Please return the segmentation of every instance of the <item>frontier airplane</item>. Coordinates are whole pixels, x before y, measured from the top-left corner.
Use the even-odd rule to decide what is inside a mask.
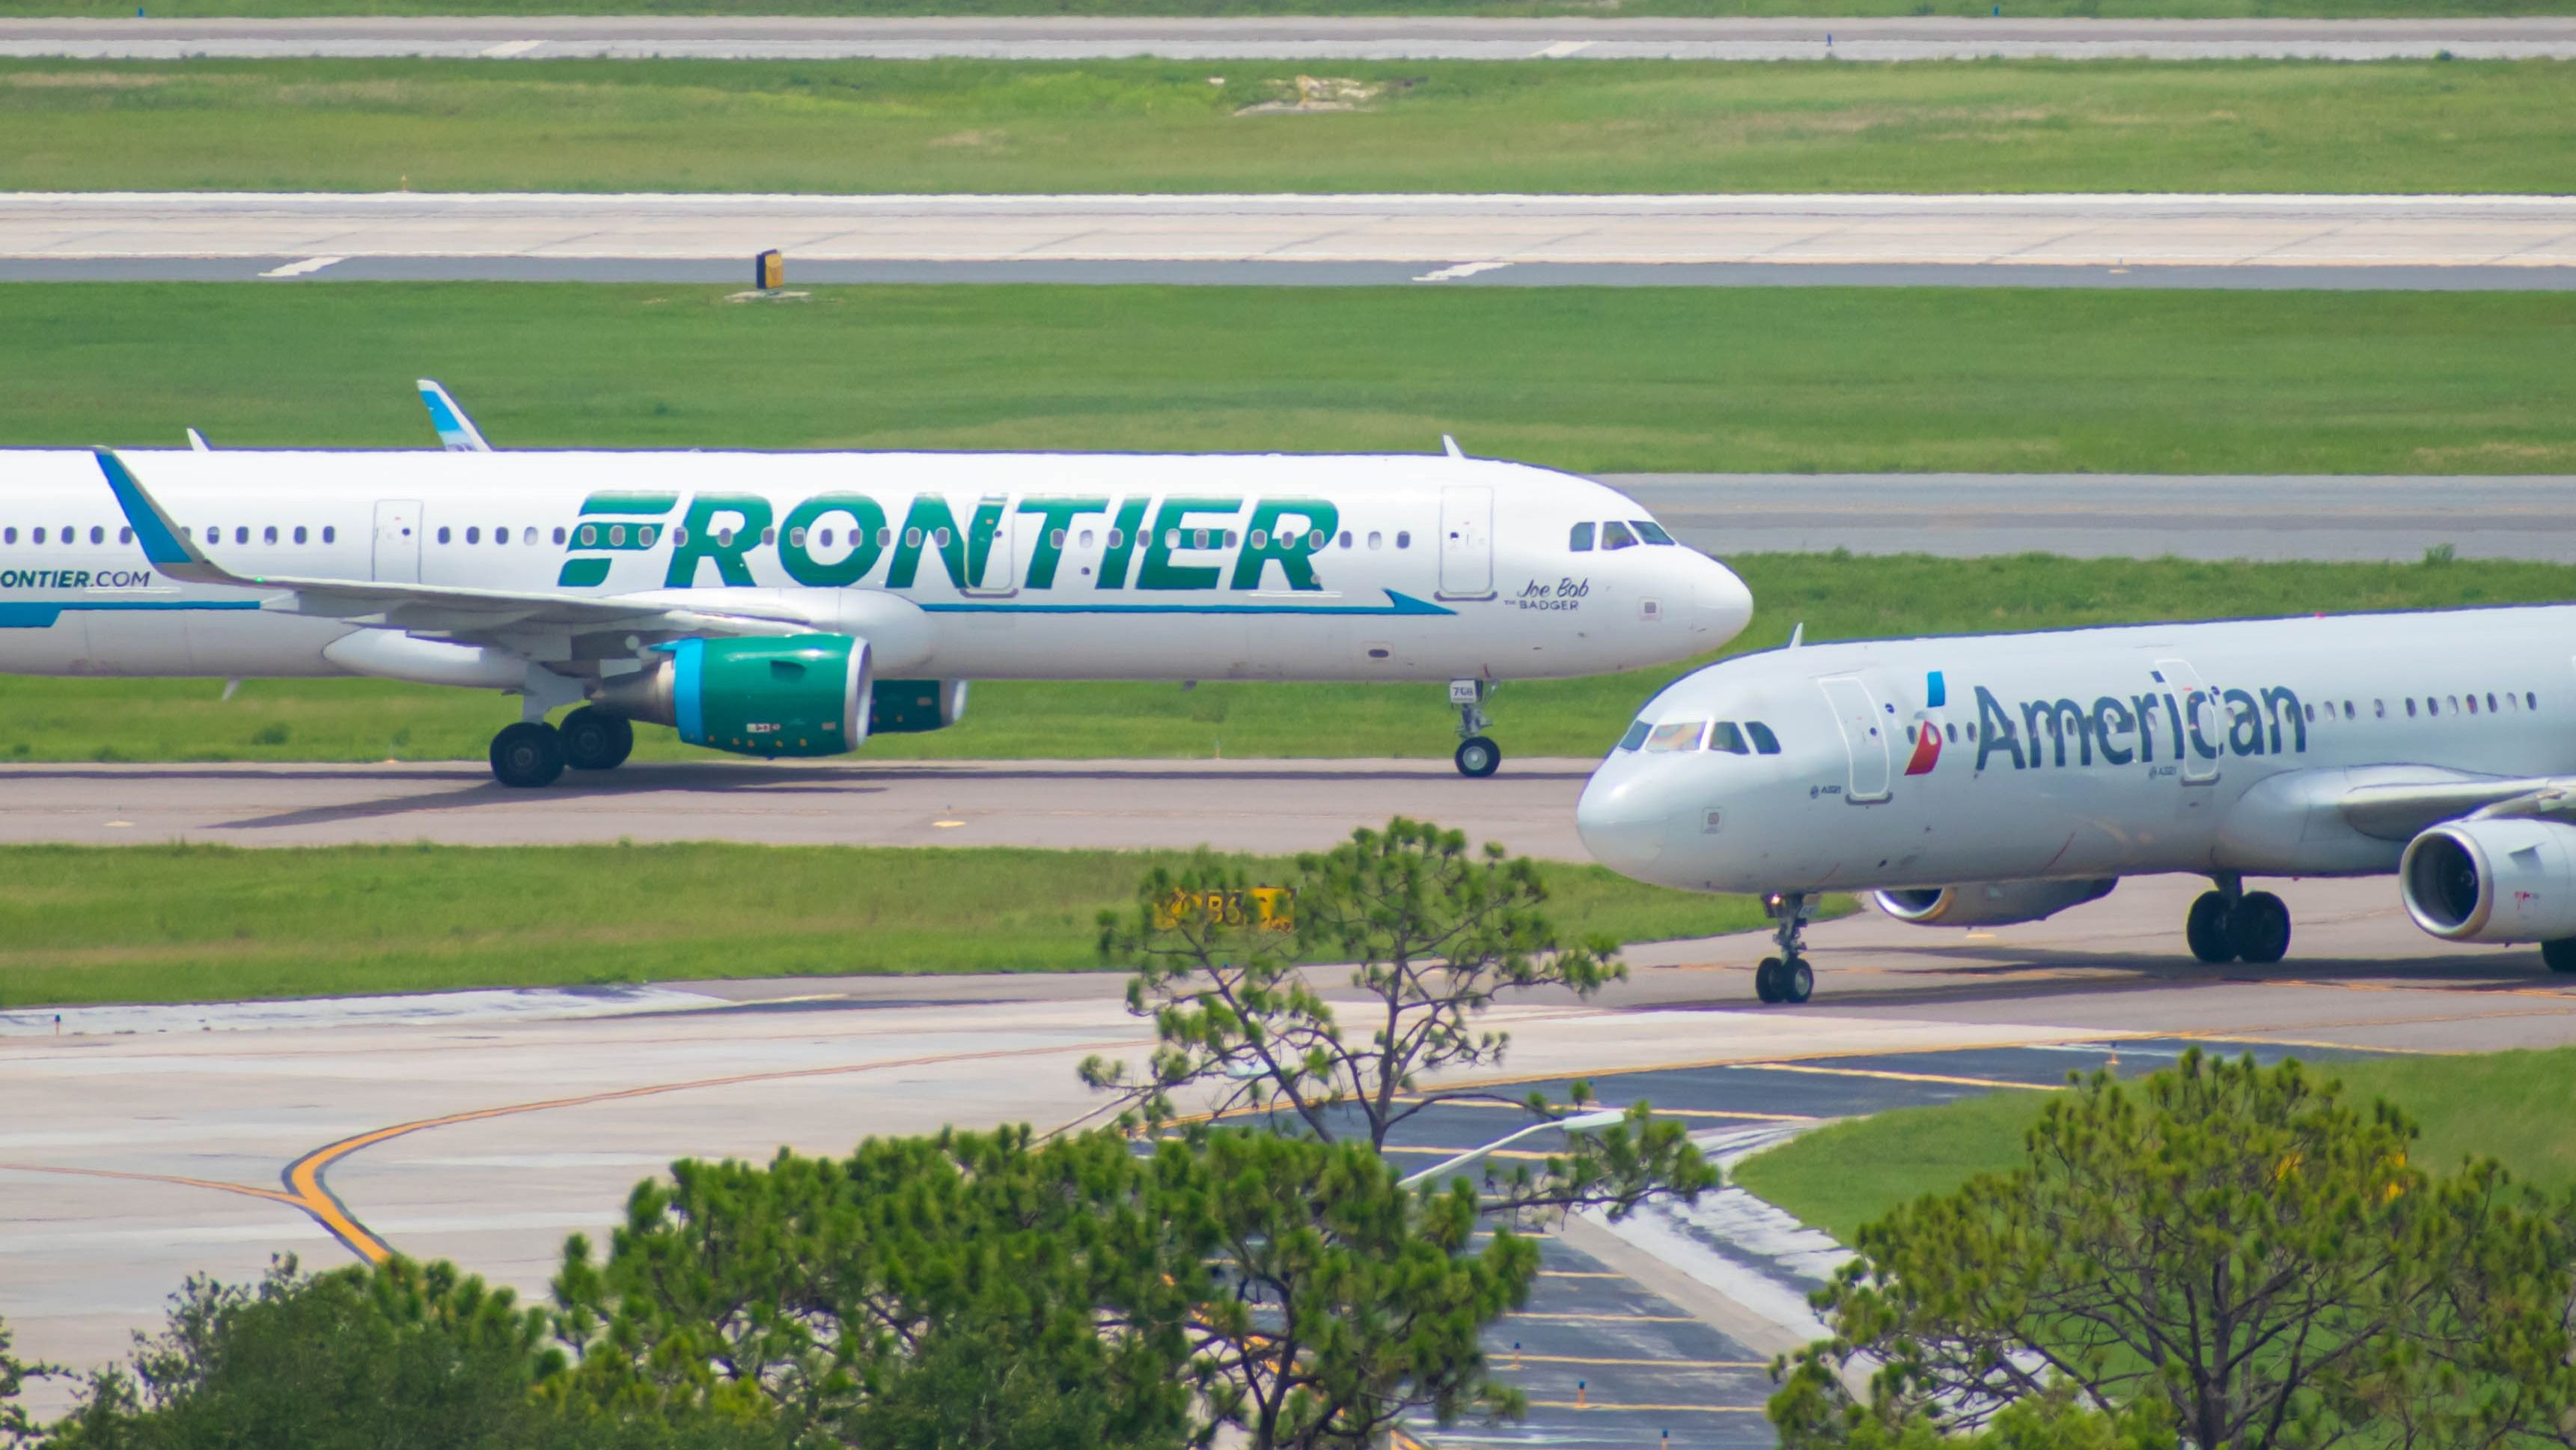
[[[446,452],[22,452],[0,455],[0,671],[36,674],[245,677],[355,675],[519,693],[523,718],[495,735],[489,758],[502,784],[531,787],[626,759],[637,719],[674,726],[686,743],[761,757],[835,755],[873,734],[937,729],[961,718],[970,679],[1447,681],[1460,718],[1459,770],[1489,776],[1501,761],[1483,706],[1494,681],[1614,672],[1708,652],[1737,634],[1751,612],[1748,591],[1726,567],[1673,541],[1635,502],[1590,481],[1521,465],[1446,456],[1243,456],[491,451],[435,385],[424,385]]]
[[[2215,883],[2189,909],[2184,940],[2202,963],[2280,961],[2291,942],[2290,914],[2275,894],[2242,889],[2246,877],[2396,875],[2400,899],[2419,928],[2447,941],[2539,944],[2550,969],[2576,972],[2576,608],[2548,607],[2223,622],[1794,647],[1733,659],[1687,675],[1654,697],[1588,784],[1577,809],[1581,837],[1599,860],[1632,877],[1683,888],[1764,893],[1781,953],[1756,969],[1763,1001],[1806,1001],[1814,985],[1799,933],[1821,891],[1867,891],[1898,921],[1960,927],[2033,921],[2106,895],[2125,874],[2192,873]]]

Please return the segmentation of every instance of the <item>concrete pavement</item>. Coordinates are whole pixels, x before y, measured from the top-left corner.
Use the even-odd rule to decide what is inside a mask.
[[[1611,59],[1908,61],[2013,58],[2196,60],[2226,58],[2361,60],[2416,58],[2510,59],[2576,56],[2576,20],[2560,17],[2352,20],[2179,20],[1914,17],[1847,18],[1353,17],[956,17],[516,16],[235,19],[149,19],[0,19],[0,55],[148,59],[303,56],[528,59],[562,57],[772,59],[957,57],[1057,61],[1115,58],[1421,60]]]

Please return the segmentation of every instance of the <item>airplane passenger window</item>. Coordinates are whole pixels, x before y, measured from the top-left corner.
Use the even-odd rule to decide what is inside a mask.
[[[2535,692],[2526,692],[2524,698],[2526,708],[2536,710],[2537,708]]]
[[[761,539],[762,545],[774,545],[776,541],[776,532],[775,527],[762,529]]]
[[[1719,721],[1711,727],[1707,744],[1708,750],[1740,755],[1749,753],[1749,748],[1740,729],[1733,722]]]
[[[495,528],[493,535],[493,541],[496,546],[506,546],[510,541],[510,530],[506,525]]]
[[[2374,698],[2374,718],[2385,718],[2386,712],[2384,700]]]
[[[0,530],[0,543],[12,545],[17,544],[17,530],[14,526]]]
[[[2411,718],[2417,716],[2417,701],[2412,697],[2408,697],[2405,702],[2407,715]]]
[[[1636,532],[1648,545],[1673,545],[1675,542],[1667,532],[1651,520],[1634,520],[1632,524]]]
[[[1107,532],[1107,546],[1113,550],[1123,547],[1124,538],[1122,529],[1112,528]]]
[[[92,526],[90,533],[90,543],[97,544],[104,542],[104,531],[102,527]]]
[[[1166,529],[1163,542],[1166,550],[1173,549],[1179,547],[1180,531],[1176,529]]]
[[[1944,732],[1951,743],[1957,743],[1959,737],[1958,728],[1954,723],[1943,727]]]
[[[335,542],[336,536],[336,527],[325,525],[322,532],[322,543],[329,544]]]
[[[1367,547],[1372,550],[1380,549],[1382,541],[1382,534],[1377,531],[1371,531],[1367,536]]]
[[[2315,723],[2317,718],[2316,707],[2311,703],[2303,706],[2306,720],[2310,723]]]
[[[1339,534],[1338,544],[1342,549],[1347,550],[1353,547],[1353,536],[1351,531],[1345,530]]]
[[[2342,703],[2343,718],[2349,721],[2357,717],[2353,701],[2347,700]]]
[[[1238,537],[1235,531],[1227,530],[1224,534],[1224,546],[1230,549],[1237,547]],[[1320,548],[1321,540],[1320,534],[1316,540],[1316,545]]]
[[[1611,520],[1603,525],[1601,535],[1601,548],[1606,551],[1613,551],[1635,546],[1638,541],[1625,524]]]
[[[612,524],[609,529],[608,540],[612,547],[623,546],[626,540],[626,527],[621,524]],[[730,530],[723,536],[724,542],[730,542]],[[468,543],[472,542],[473,531],[468,529]]]
[[[446,526],[442,526],[437,530],[436,542],[443,545],[450,542],[450,529]],[[586,526],[583,532],[585,545],[591,541],[594,531]]]
[[[2447,701],[2448,705],[2454,714],[2459,713],[2460,709],[2459,700],[2457,696],[2448,696]]]
[[[1667,723],[1657,726],[1649,733],[1644,749],[1649,753],[1668,753],[1698,750],[1706,722],[1693,720]]]
[[[946,549],[952,536],[948,528],[941,527],[933,530],[931,537],[934,548]]]
[[[922,541],[922,531],[916,527],[907,527],[904,532],[904,544],[906,548],[918,548]]]
[[[1202,528],[1193,531],[1192,548],[1203,549],[1209,547],[1209,531]]]
[[[2478,697],[2473,692],[2468,698],[2467,707],[2468,713],[2473,715],[2478,713]]]
[[[1049,536],[1050,547],[1059,550],[1065,546],[1067,538],[1067,531],[1061,528],[1052,529]]]
[[[2488,692],[2485,697],[2486,704],[2489,712],[2492,713],[2496,710],[2496,697],[2492,692]]]
[[[1268,535],[1266,530],[1256,529],[1251,532],[1250,539],[1251,547],[1256,550],[1266,549],[1268,545]]]
[[[1409,548],[1410,540],[1410,531],[1400,531],[1396,533],[1395,547],[1401,550]]]
[[[465,532],[465,542],[470,545],[480,543],[480,528],[475,526],[469,526]],[[613,541],[618,531],[613,528],[612,533]]]
[[[1642,745],[1653,727],[1646,721],[1641,719],[1634,722],[1615,748],[1625,751],[1635,751]]]
[[[533,526],[528,526],[522,529],[522,544],[528,546],[535,546],[538,542],[538,530]]]
[[[1757,752],[1764,755],[1775,755],[1781,753],[1781,748],[1775,735],[1765,723],[1758,722],[1746,722],[1745,729],[1750,736]]]
[[[801,526],[790,530],[788,536],[790,547],[802,548],[806,545],[807,530]]]
[[[684,525],[674,525],[672,531],[674,546],[686,546],[688,542],[688,531]],[[587,528],[583,531],[586,543],[590,533]]]
[[[298,545],[302,545],[308,542],[308,532],[306,526],[298,526],[293,529],[293,542]]]
[[[43,544],[46,540],[46,528],[38,527],[32,531],[32,542],[36,544]]]
[[[566,543],[566,530],[561,526],[556,526],[552,532],[552,540],[555,544],[560,545]]]
[[[235,530],[235,540],[236,544],[246,545],[249,541],[249,528],[245,526],[237,526]],[[68,540],[69,533],[66,529],[66,539]]]
[[[1572,525],[1569,540],[1569,552],[1588,552],[1593,549],[1596,525],[1590,521]]]
[[[1321,530],[1310,532],[1308,539],[1308,546],[1310,550],[1320,550],[1326,542],[1326,536]]]
[[[1087,549],[1093,547],[1095,539],[1094,530],[1086,529],[1079,534],[1079,543],[1081,547]]]
[[[123,544],[130,544],[132,540],[132,529],[128,527],[120,527],[118,534],[118,543]],[[14,531],[11,531],[12,542],[14,540]]]

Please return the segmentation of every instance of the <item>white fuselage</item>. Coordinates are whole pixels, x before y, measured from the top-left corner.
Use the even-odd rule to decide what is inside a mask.
[[[2162,625],[2040,634],[1846,643],[1771,651],[1703,668],[1657,694],[1587,788],[1578,811],[1585,842],[1606,864],[1641,879],[1702,890],[1781,892],[1935,887],[1974,882],[2076,880],[2165,872],[2340,876],[2395,871],[2406,834],[2365,834],[2340,809],[2356,791],[2465,777],[2542,777],[2576,772],[2576,607],[2542,607]],[[1777,740],[1777,754],[1723,749],[1756,723]]]
[[[1649,518],[1633,501],[1590,481],[1517,464],[1434,456],[910,454],[704,452],[133,452],[125,459],[209,559],[238,576],[387,582],[660,601],[719,611],[734,601],[824,601],[803,613],[870,633],[881,674],[968,678],[1401,680],[1578,676],[1676,660],[1723,644],[1750,613],[1742,583],[1696,551],[1671,545],[1571,552],[1573,525]],[[175,583],[152,569],[88,451],[0,451],[0,672],[109,675],[289,676],[364,673],[464,684],[482,678],[409,649],[353,641],[400,625],[281,612],[275,593]],[[614,641],[573,641],[573,651],[623,648]],[[582,667],[535,649],[546,668]]]

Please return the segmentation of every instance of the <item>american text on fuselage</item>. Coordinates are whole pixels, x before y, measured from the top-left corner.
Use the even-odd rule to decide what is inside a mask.
[[[1585,790],[1578,817],[1593,853],[1628,875],[1694,889],[1762,892],[1773,904],[1781,955],[1756,973],[1764,999],[1802,1000],[1813,985],[1799,931],[1817,893],[1860,890],[1899,921],[1974,927],[2036,920],[2105,895],[2122,875],[2183,871],[2213,878],[2186,921],[2185,942],[2202,962],[2278,962],[2291,941],[2287,907],[2245,877],[2394,873],[2412,920],[2444,940],[2541,943],[2551,967],[2576,970],[2576,780],[2575,608],[2553,607],[2290,619],[1818,646],[1749,656],[1688,675],[1650,702]]]

